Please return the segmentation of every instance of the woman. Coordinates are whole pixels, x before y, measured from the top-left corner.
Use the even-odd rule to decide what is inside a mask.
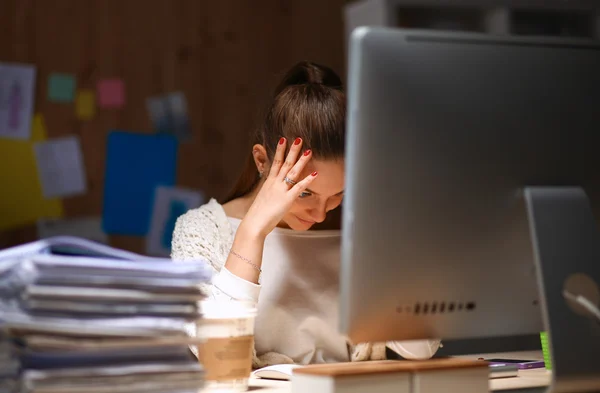
[[[336,230],[310,230],[314,225],[325,221],[327,213],[341,205],[344,191],[345,99],[340,78],[330,68],[303,61],[292,68],[276,90],[265,118],[254,139],[254,144],[246,168],[229,198],[221,205],[213,199],[202,207],[189,211],[178,219],[173,236],[172,259],[183,260],[203,257],[210,262],[216,273],[210,293],[213,298],[258,301],[258,314],[255,326],[255,352],[253,367],[258,368],[273,364],[290,363],[300,364],[384,359],[386,343],[352,345],[338,333],[337,314],[340,235],[338,221]],[[407,358],[430,358],[438,348],[440,341],[387,342],[389,348]]]

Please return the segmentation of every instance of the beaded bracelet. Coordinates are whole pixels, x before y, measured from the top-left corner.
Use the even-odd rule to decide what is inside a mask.
[[[232,250],[229,252],[238,258],[244,261],[255,269],[260,273],[263,271],[255,264],[249,259],[246,258]]]

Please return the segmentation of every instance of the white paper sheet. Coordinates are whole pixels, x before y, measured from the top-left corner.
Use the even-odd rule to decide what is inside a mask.
[[[186,96],[181,92],[175,92],[167,95],[166,99],[170,112],[170,116],[172,124],[172,133],[181,141],[185,141],[191,139],[191,130],[188,116]]]
[[[42,239],[57,236],[75,236],[105,244],[108,244],[108,235],[102,231],[101,217],[80,217],[82,218],[62,219],[41,219],[37,221],[37,226],[38,238]]]
[[[166,101],[163,96],[157,96],[153,97],[146,98],[146,106],[149,116],[154,128],[158,132],[168,132],[170,124],[168,116],[169,116],[169,110]]]
[[[105,259],[97,257],[72,256],[68,258],[58,255],[40,254],[29,256],[29,261],[39,269],[51,273],[65,268],[72,273],[82,273],[86,272],[93,273],[101,272],[106,275],[124,276],[143,277],[184,278],[196,279],[202,281],[209,279],[211,273],[205,260],[188,261],[184,263],[175,263],[167,258],[159,258],[143,257],[132,260]],[[109,253],[116,258],[122,255],[120,249]],[[94,250],[114,249],[95,245]],[[130,253],[122,252],[125,256]],[[91,249],[89,246],[84,248]]]
[[[36,73],[35,67],[31,65],[8,63],[0,63],[0,137],[4,138],[26,140],[30,138],[31,134],[31,121],[33,114],[35,81]]]
[[[191,137],[191,128],[188,113],[186,95],[182,92],[173,92],[164,95],[147,98],[146,105],[151,121],[156,132],[172,134],[181,141],[188,141]]]
[[[149,257],[104,245],[88,240],[70,236],[57,236],[0,250],[0,261],[4,260],[15,261],[20,264],[19,259],[41,254],[48,254],[51,247],[67,247],[78,251],[81,255],[98,254],[113,259],[121,259],[131,261],[160,261],[160,259]],[[67,263],[67,259],[61,258],[62,263]],[[69,258],[68,261],[76,260],[78,258]]]
[[[83,163],[82,152],[78,136],[69,136],[67,137],[57,138],[43,142],[36,143],[34,147],[37,163],[38,173],[42,187],[43,196],[48,199],[59,197],[64,197],[77,195],[85,193],[86,189],[86,178]]]
[[[188,210],[194,208],[198,207],[205,201],[202,192],[174,187],[159,187],[156,189],[150,229],[146,242],[146,252],[150,255],[164,256],[166,257],[170,256],[172,234],[177,218]]]
[[[34,316],[22,313],[6,312],[2,314],[3,322],[8,329],[12,329],[31,334],[53,334],[65,336],[77,336],[90,337],[95,336],[106,337],[110,336],[133,337],[137,338],[151,336],[173,337],[177,335],[181,336],[186,335],[186,329],[187,321],[182,319],[157,317],[106,318],[89,320],[64,317],[46,317]]]

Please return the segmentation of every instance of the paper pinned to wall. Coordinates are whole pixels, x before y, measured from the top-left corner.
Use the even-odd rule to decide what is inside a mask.
[[[148,98],[146,102],[147,109],[155,131],[159,133],[169,133],[174,135],[180,141],[185,141],[191,139],[191,131],[188,113],[188,109],[187,100],[183,92],[174,92],[167,94]]]
[[[115,78],[108,79],[104,79],[97,82],[98,105],[103,108],[119,108],[125,106],[125,88],[124,83],[121,79]]]
[[[0,137],[5,138],[22,140],[26,140],[30,138],[31,130],[31,120],[33,112],[34,102],[35,84],[36,70],[34,66],[30,65],[0,62]]]
[[[146,103],[146,107],[155,132],[161,133],[165,133],[169,132],[169,128],[171,123],[169,115],[169,110],[167,104],[167,102],[164,98],[164,96],[156,96],[147,98]]]
[[[175,138],[169,135],[160,134],[156,135],[140,134],[116,131],[109,134],[107,146],[107,157],[105,175],[103,210],[103,228],[106,233],[113,234],[144,236],[148,234],[155,190],[159,186],[174,186],[176,174],[177,152],[177,142]]]
[[[76,98],[76,114],[79,119],[84,120],[88,120],[92,119],[95,115],[96,110],[95,105],[95,95],[93,90],[87,89],[78,90]]]
[[[109,242],[108,236],[102,230],[100,217],[81,217],[77,218],[62,219],[52,218],[42,218],[37,221],[37,231],[39,240],[55,236],[74,236],[94,241],[105,244]]]
[[[42,194],[41,186],[39,182],[33,145],[34,142],[42,141],[46,139],[43,115],[36,114],[33,121],[31,141],[0,139],[0,155],[2,163],[0,167],[0,231],[32,224],[40,217],[61,217],[63,213],[62,202],[58,199],[45,199]]]
[[[53,102],[66,103],[73,102],[75,93],[76,81],[74,75],[65,73],[53,73],[49,75],[47,91],[48,93],[48,100]]]
[[[166,96],[167,104],[170,111],[172,133],[181,141],[189,140],[191,137],[191,133],[189,121],[186,96],[181,92],[174,92]]]
[[[172,235],[177,218],[188,211],[190,209],[198,207],[204,202],[205,198],[203,194],[198,191],[175,187],[156,187],[150,230],[146,240],[146,252],[150,255],[170,257]]]
[[[79,195],[85,193],[86,189],[86,179],[83,161],[83,156],[78,136],[66,136],[68,137],[56,138],[48,141],[35,143],[34,147],[39,176],[42,187],[42,191],[45,198],[65,197]]]

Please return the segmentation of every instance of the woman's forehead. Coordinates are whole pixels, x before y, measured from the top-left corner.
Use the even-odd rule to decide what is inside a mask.
[[[315,160],[313,159],[308,162],[302,173],[303,177],[313,172],[318,172],[318,176],[311,184],[309,188],[314,192],[326,196],[333,196],[343,191],[345,182],[344,169],[344,160]]]

